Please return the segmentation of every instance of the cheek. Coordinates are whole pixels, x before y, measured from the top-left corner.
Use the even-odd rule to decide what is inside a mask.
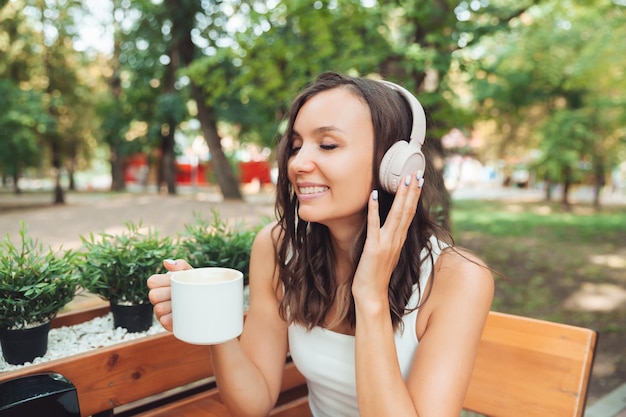
[[[350,171],[346,172],[347,177],[350,178],[349,191],[352,195],[352,196],[360,201],[367,201],[368,198],[373,186],[372,180],[373,178],[372,167],[372,163],[363,163],[356,165],[352,165]]]

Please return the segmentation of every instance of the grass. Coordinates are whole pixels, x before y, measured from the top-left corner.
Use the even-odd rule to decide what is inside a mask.
[[[499,311],[592,328],[600,332],[596,365],[589,392],[590,398],[602,395],[626,380],[626,275],[626,207],[608,207],[597,213],[590,206],[576,206],[567,212],[561,210],[558,204],[458,200],[454,202],[452,217],[453,230],[456,243],[477,253],[495,271],[496,291],[492,309]]]

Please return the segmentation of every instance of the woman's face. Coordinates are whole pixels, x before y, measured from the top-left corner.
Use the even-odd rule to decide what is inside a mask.
[[[299,215],[303,220],[321,223],[329,226],[338,221],[342,224],[356,223],[361,224],[365,216],[365,207],[371,191],[374,136],[369,107],[358,97],[347,88],[336,88],[319,93],[311,98],[301,107],[295,120],[291,155],[288,162],[288,176],[299,200]]]

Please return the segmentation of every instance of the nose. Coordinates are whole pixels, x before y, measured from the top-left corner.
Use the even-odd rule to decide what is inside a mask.
[[[315,154],[313,146],[308,146],[305,144],[300,147],[300,148],[292,157],[289,163],[290,168],[297,172],[308,172],[312,171],[315,167]]]

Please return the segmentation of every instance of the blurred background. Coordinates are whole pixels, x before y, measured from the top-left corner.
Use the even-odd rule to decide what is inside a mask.
[[[219,200],[247,202],[251,194],[271,194],[275,178],[274,147],[292,97],[321,71],[335,70],[354,75],[388,78],[412,90],[426,109],[429,125],[426,139],[436,145],[431,157],[439,170],[438,181],[448,197],[440,218],[451,226],[459,243],[476,251],[499,271],[494,309],[592,327],[602,332],[590,395],[593,400],[626,382],[626,29],[626,0],[324,0],[314,1],[292,0],[0,0],[0,234],[18,229],[13,212],[35,201],[57,207],[70,204],[76,196],[97,195],[111,200],[123,195],[187,196],[208,190]]]

